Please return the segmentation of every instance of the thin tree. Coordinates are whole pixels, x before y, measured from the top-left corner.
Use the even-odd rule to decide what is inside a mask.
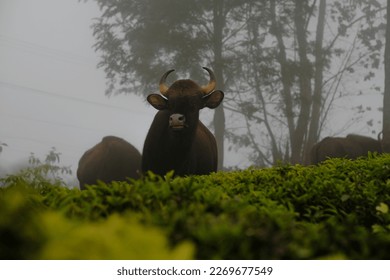
[[[321,110],[322,104],[323,86],[324,56],[323,46],[324,32],[325,23],[326,5],[326,0],[320,0],[318,11],[318,16],[315,41],[314,52],[315,61],[314,66],[314,85],[312,101],[311,113],[309,123],[310,121],[307,140],[305,146],[305,151],[307,151],[317,142],[319,137]],[[309,162],[309,152],[306,152],[304,156],[305,158],[304,162],[307,163]]]
[[[389,24],[390,20],[390,5],[387,5],[387,12],[386,19],[387,17],[386,30],[386,41],[384,57],[385,73],[384,87],[383,110],[383,132],[382,147],[384,152],[389,153],[390,151],[390,76],[390,28]]]

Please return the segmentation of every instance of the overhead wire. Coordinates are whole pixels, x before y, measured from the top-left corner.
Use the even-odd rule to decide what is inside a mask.
[[[86,64],[90,66],[95,68],[98,62],[92,57],[88,57],[74,53],[47,47],[37,44],[2,34],[0,34],[0,44],[6,46],[11,46],[14,50],[16,46],[16,48],[25,52],[37,54],[43,56],[59,59],[63,61],[81,63]]]
[[[35,55],[44,56],[50,59],[54,59],[74,63],[74,62],[87,64],[96,68],[96,60],[72,53],[43,46],[8,36],[0,34],[0,46],[10,47],[14,50],[15,48],[20,51],[31,53]],[[39,89],[29,86],[22,85],[7,81],[0,80],[0,87],[14,89],[11,94],[32,94],[46,96],[63,100],[67,100],[72,102],[83,103],[107,109],[111,109],[117,111],[122,111],[139,115],[145,115],[149,116],[149,114],[140,110],[135,110],[131,108],[104,103],[73,96],[66,95],[46,90]],[[8,113],[0,112],[0,115],[10,118],[16,119],[20,119],[24,121],[37,122],[60,126],[64,126],[77,129],[99,132],[106,132],[105,130],[83,127],[77,125],[49,120],[43,120],[39,118],[13,115]],[[1,136],[7,139],[16,139],[31,142],[50,147],[57,146],[44,140],[23,136],[7,135],[1,132]],[[58,142],[54,144],[60,145],[62,149],[67,145],[67,158],[69,153],[80,155],[75,150],[77,147]],[[21,149],[17,147],[13,147],[9,142],[7,148],[8,149],[23,152],[27,149]],[[0,98],[2,94],[9,94],[9,92],[0,90]]]
[[[10,82],[2,81],[0,79],[0,85],[1,85],[12,88],[22,89],[26,91],[30,91],[29,93],[44,95],[46,95],[52,97],[70,100],[72,101],[85,103],[90,104],[97,106],[119,110],[136,113],[142,115],[149,115],[145,112],[115,105],[102,103],[100,102],[85,99],[77,97],[71,96],[67,96],[62,94],[51,92],[44,90],[38,89],[31,87],[22,85],[18,85],[14,83]],[[16,93],[20,93],[22,94],[24,93],[20,91]],[[2,93],[1,91],[0,94]]]

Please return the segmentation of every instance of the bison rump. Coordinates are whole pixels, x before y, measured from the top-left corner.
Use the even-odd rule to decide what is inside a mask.
[[[77,177],[80,183],[80,188],[84,189],[86,184],[96,184],[99,180],[108,183],[112,181],[123,181],[129,178],[138,178],[141,165],[141,155],[135,147],[123,139],[113,136],[107,136],[102,139],[102,141],[84,153],[79,162],[77,173]]]

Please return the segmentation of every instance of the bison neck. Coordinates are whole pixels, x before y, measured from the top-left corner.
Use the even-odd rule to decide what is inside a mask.
[[[144,144],[142,164],[142,168],[143,172],[150,170],[155,173],[160,175],[164,175],[169,171],[174,170],[176,175],[197,174],[195,166],[196,162],[196,153],[194,153],[193,148],[195,142],[197,130],[200,122],[198,120],[198,124],[186,128],[182,131],[172,131],[167,125],[168,121],[168,117],[165,112],[161,111],[157,113],[149,131]]]
[[[196,128],[189,130],[191,129],[186,128],[186,131],[182,131],[176,132],[168,130],[168,134],[167,138],[170,141],[166,141],[164,146],[161,160],[165,162],[161,167],[162,175],[171,170],[174,170],[176,175],[182,175],[194,173],[193,170],[193,163],[195,159],[192,148],[195,140],[196,134]]]

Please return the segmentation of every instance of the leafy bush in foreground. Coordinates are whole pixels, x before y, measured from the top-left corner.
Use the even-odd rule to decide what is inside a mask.
[[[149,259],[154,258],[241,259],[306,259],[329,258],[370,259],[390,259],[390,155],[376,156],[370,155],[368,159],[351,160],[339,159],[329,160],[318,166],[309,167],[284,165],[258,170],[254,169],[232,172],[220,172],[206,176],[194,176],[174,179],[171,173],[164,178],[150,174],[141,180],[91,186],[84,191],[45,184],[38,187],[26,183],[22,187],[20,181],[11,180],[0,192],[0,210],[3,216],[0,220],[0,252],[5,252],[2,258],[107,259],[128,258]],[[4,236],[11,238],[12,242],[5,242]]]
[[[0,220],[0,259],[150,259],[190,259],[193,254],[193,246],[188,242],[184,242],[174,248],[170,248],[163,231],[152,226],[143,225],[132,216],[114,214],[107,218],[96,221],[88,221],[80,219],[68,219],[59,211],[54,211],[42,205],[42,197],[32,190],[19,188],[15,186],[2,191],[0,198],[0,210],[2,214]]]

